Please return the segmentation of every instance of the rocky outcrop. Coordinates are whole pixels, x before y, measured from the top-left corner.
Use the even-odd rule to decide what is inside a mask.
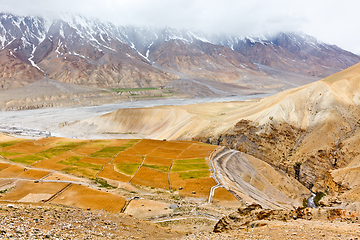
[[[233,230],[245,229],[259,227],[267,225],[267,221],[287,221],[300,219],[311,220],[317,220],[328,221],[336,219],[337,220],[343,220],[351,222],[358,221],[359,214],[355,212],[351,212],[341,209],[322,209],[298,208],[291,210],[275,210],[263,209],[260,205],[256,204],[252,204],[244,208],[240,208],[235,212],[229,215],[224,217],[218,221],[214,228],[214,232],[223,232]]]
[[[241,118],[230,130],[216,138],[211,136],[207,138],[209,142],[226,146],[252,155],[289,174],[314,191],[336,191],[340,193],[344,190],[356,187],[358,179],[355,184],[351,184],[351,178],[346,176],[356,176],[359,161],[357,157],[360,153],[357,146],[360,138],[359,122],[360,114],[358,95],[360,71],[360,64],[352,67],[318,82],[294,89],[289,90],[262,100],[241,110]]]

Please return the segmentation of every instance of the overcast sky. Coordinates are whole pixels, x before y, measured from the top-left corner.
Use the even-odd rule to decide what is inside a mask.
[[[125,25],[186,28],[213,33],[228,33],[242,36],[272,33],[279,31],[300,31],[313,36],[324,42],[337,45],[360,55],[360,1],[356,0],[248,0],[138,0],[15,0],[0,0],[0,11],[15,13],[21,15],[50,15],[55,16],[62,12],[77,13],[90,17],[95,17],[101,20],[110,21],[118,25]]]

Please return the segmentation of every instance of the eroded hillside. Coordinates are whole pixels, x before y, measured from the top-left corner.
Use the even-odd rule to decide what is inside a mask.
[[[359,138],[359,121],[360,117],[359,100],[359,88],[360,66],[357,65],[339,73],[307,86],[284,92],[262,100],[255,104],[248,110],[250,114],[240,121],[213,143],[219,143],[255,156],[288,173],[296,178],[306,186],[316,191],[347,193],[342,195],[347,200],[356,199],[351,193],[355,194],[357,188],[348,181],[357,182],[355,175],[359,152],[356,144]],[[348,175],[352,176],[351,181]]]

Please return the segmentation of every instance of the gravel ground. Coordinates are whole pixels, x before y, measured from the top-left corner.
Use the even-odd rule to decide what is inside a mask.
[[[123,214],[119,215],[102,212],[95,212],[71,208],[47,205],[6,204],[0,204],[0,239],[148,239],[149,236],[154,239],[169,239],[182,238],[180,234],[165,228],[161,228],[153,224],[137,220],[132,217]]]

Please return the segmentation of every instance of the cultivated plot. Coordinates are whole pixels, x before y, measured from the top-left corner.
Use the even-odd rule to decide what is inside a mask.
[[[99,210],[107,210],[105,211],[120,213],[125,204],[125,199],[117,195],[112,194],[98,190],[92,189],[85,186],[76,184],[72,184],[71,186],[58,196],[51,201],[50,202],[52,203],[70,206],[86,209],[90,208],[92,210],[96,209]]]
[[[154,188],[171,189],[180,189],[179,194],[183,196],[198,197],[204,198],[208,196],[211,187],[216,185],[216,181],[212,177],[212,173],[207,157],[218,147],[197,142],[175,141],[164,141],[144,139],[140,140],[113,139],[99,140],[86,140],[55,138],[51,137],[37,140],[15,139],[6,139],[0,143],[1,150],[0,155],[17,164],[13,165],[5,164],[0,165],[0,174],[1,178],[46,179],[59,180],[50,170],[59,171],[76,176],[94,180],[100,178],[107,180],[122,182]]]

